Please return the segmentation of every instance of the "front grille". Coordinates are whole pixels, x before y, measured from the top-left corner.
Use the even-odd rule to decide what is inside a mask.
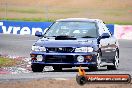
[[[55,47],[56,48],[51,47],[47,49],[49,50],[47,51],[52,52],[64,52],[62,53],[67,52],[65,53],[69,52],[73,52],[73,48],[71,47],[59,47],[61,48]]]
[[[50,63],[73,63],[74,61],[74,57],[70,55],[67,56],[63,55],[56,55],[58,56],[52,55],[47,56],[45,58],[45,62]]]

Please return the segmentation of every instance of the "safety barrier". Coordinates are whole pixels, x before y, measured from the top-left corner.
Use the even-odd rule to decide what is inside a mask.
[[[18,34],[22,35],[27,34],[35,35],[35,32],[38,31],[43,32],[45,28],[49,27],[52,23],[53,22],[33,22],[19,21],[15,22],[17,21],[0,21],[0,33],[7,34]]]
[[[117,38],[118,39],[125,39],[132,40],[132,25],[115,25],[114,29],[115,35]]]

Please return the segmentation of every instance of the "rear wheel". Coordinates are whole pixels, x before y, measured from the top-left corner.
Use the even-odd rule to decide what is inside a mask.
[[[31,67],[33,72],[42,72],[44,68],[44,66],[42,65],[36,64],[32,64]]]
[[[113,64],[115,65],[107,66],[108,71],[109,70],[117,70],[119,65],[119,54],[117,50],[116,53],[116,54],[113,60]]]
[[[100,67],[101,61],[101,57],[99,52],[97,55],[96,64],[96,66],[89,66],[89,70],[94,71],[95,71],[99,70],[101,66]]]

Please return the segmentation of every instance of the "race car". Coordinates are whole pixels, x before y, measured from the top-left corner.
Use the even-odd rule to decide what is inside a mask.
[[[45,66],[53,66],[53,69],[57,71],[61,71],[63,67],[64,68],[79,67],[77,66],[88,67],[89,69],[90,70],[95,71],[99,69],[102,67],[107,66],[108,71],[109,70],[115,70],[118,68],[119,62],[119,44],[117,39],[111,33],[102,20],[98,19],[78,18],[69,18],[65,19],[61,19],[57,20],[47,29],[46,29],[44,33],[40,32],[35,32],[35,36],[41,37],[32,45],[31,54],[30,52],[31,60],[31,67],[33,72],[42,72]]]

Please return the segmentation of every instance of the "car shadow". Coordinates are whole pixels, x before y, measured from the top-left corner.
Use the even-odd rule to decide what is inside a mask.
[[[64,70],[55,71],[57,70],[47,71],[45,72],[78,72],[78,69],[62,69]],[[100,69],[96,71],[92,71],[88,69],[84,69],[86,73],[87,72],[98,72],[109,71],[106,69]]]

